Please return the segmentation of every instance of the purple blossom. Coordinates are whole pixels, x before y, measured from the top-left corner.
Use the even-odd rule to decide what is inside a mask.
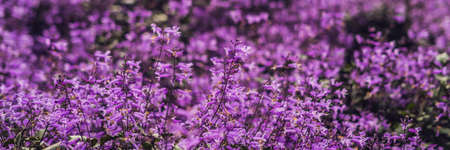
[[[394,1],[379,0],[369,1],[356,0],[350,1],[277,1],[257,0],[253,1],[189,0],[151,1],[119,0],[89,1],[77,0],[65,1],[51,0],[17,1],[0,1],[0,149],[248,149],[443,149],[448,146],[449,92],[449,49],[450,31],[449,6],[445,0],[428,1],[420,0]]]

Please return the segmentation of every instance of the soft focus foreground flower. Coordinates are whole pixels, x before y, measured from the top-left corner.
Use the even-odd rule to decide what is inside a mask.
[[[3,0],[0,4],[0,149],[243,149],[443,149],[450,146],[449,109],[450,88],[449,79],[450,7],[447,0],[426,1],[422,0],[390,1],[384,0],[364,1],[360,0],[326,1],[287,1],[257,0],[253,1],[187,0],[152,1],[118,0],[89,1],[83,0],[62,1],[58,0]]]

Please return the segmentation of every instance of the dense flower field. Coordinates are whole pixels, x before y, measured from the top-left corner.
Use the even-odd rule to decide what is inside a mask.
[[[0,149],[242,149],[450,149],[450,79],[450,0],[444,0],[76,0],[0,0]]]

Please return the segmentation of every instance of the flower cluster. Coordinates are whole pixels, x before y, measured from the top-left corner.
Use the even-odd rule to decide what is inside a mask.
[[[0,0],[0,149],[245,149],[439,149],[450,147],[450,112],[450,71],[450,7],[448,0],[408,0],[400,1],[378,0],[369,1],[359,0],[316,0],[251,0],[178,0],[156,1],[121,0]]]

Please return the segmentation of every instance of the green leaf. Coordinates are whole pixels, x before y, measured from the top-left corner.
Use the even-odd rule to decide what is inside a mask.
[[[184,150],[181,148],[177,145],[175,145],[174,148],[174,150]]]
[[[44,150],[55,150],[60,147],[60,142],[56,143],[52,145],[51,145],[48,147],[44,148]]]
[[[409,110],[413,110],[415,108],[415,104],[413,103],[409,103],[407,106],[408,111]]]
[[[442,63],[446,63],[448,61],[449,57],[447,53],[445,52],[443,53],[442,53],[436,56],[436,60],[440,61]]]
[[[449,136],[450,136],[450,129],[448,128],[442,128],[438,131],[441,133],[446,134]]]
[[[449,78],[449,76],[435,75],[435,78],[441,82],[441,84],[446,84]]]

